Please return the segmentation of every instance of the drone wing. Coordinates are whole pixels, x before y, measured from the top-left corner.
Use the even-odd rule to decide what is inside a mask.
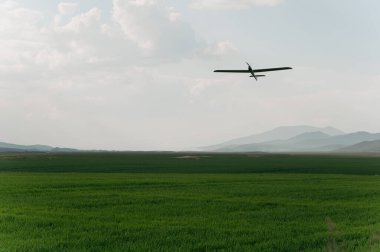
[[[254,69],[253,72],[265,72],[276,71],[285,70],[289,70],[293,68],[289,67],[281,67],[279,68],[275,68],[259,69]]]
[[[233,73],[250,73],[250,71],[248,70],[214,70],[214,72],[218,72]]]

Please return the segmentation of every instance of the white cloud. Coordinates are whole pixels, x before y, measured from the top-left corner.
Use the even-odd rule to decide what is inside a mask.
[[[283,2],[283,0],[193,0],[190,6],[195,9],[199,9],[226,10],[236,10],[245,9],[257,6],[275,6]]]
[[[58,10],[61,15],[68,15],[72,14],[77,10],[78,6],[78,4],[77,3],[69,2],[62,2],[58,4]]]
[[[113,15],[113,21],[119,25],[126,39],[133,41],[138,47],[142,49],[145,55],[166,58],[179,58],[191,55],[199,45],[195,38],[195,34],[189,24],[181,20],[179,12],[172,8],[166,8],[157,1],[150,0],[128,1],[118,0],[114,0]]]
[[[10,9],[14,8],[18,6],[18,3],[16,1],[10,0],[7,0],[0,2],[0,9],[3,10]]]
[[[231,55],[237,54],[240,51],[229,41],[221,41],[211,45],[204,49],[204,54],[207,56],[225,57]]]
[[[174,148],[182,146],[189,140],[188,136],[179,136],[182,140],[172,137],[162,144],[162,135],[168,136],[178,128],[185,130],[194,117],[178,122],[178,117],[186,111],[190,112],[190,108],[195,96],[200,96],[208,87],[207,80],[197,81],[194,88],[191,78],[174,73],[176,65],[185,59],[209,56],[221,56],[234,50],[231,42],[223,42],[210,45],[198,42],[196,35],[192,28],[182,17],[180,12],[174,8],[165,6],[161,2],[149,0],[129,1],[114,0],[112,18],[104,23],[101,9],[94,8],[78,13],[79,5],[68,3],[59,3],[54,17],[49,21],[50,14],[25,8],[13,1],[0,2],[0,86],[2,91],[0,95],[0,116],[9,120],[0,126],[0,132],[7,132],[7,137],[0,140],[21,143],[43,143],[60,146],[69,146],[81,148],[106,148],[129,149]],[[16,125],[27,125],[22,134]],[[151,125],[156,125],[158,135],[152,131]]]
[[[65,2],[59,3],[57,8],[58,12],[50,23],[45,20],[49,17],[41,12],[24,8],[14,1],[8,1],[0,2],[0,58],[0,72],[29,72],[29,73],[66,70],[79,71],[92,67],[98,66],[119,68],[127,65],[154,64],[173,61],[200,56],[224,56],[235,52],[236,48],[228,41],[218,42],[213,45],[198,41],[195,34],[190,25],[181,18],[181,13],[172,7],[167,7],[155,0],[140,0],[130,1],[114,0],[113,4],[112,19],[104,24],[101,19],[102,11],[97,8],[73,15],[78,8],[78,4]]]
[[[80,32],[91,27],[91,26],[95,26],[99,27],[99,24],[101,16],[101,11],[97,8],[92,8],[92,9],[85,13],[83,13],[79,15],[72,18],[69,23],[65,24],[62,28],[76,32]]]
[[[42,18],[43,14],[41,12],[27,9],[19,6],[16,2],[12,1],[6,1],[1,3],[0,4],[0,32],[1,32],[0,36],[3,38],[10,37],[14,38],[17,34],[17,38],[28,36],[31,32],[36,32],[37,27]]]
[[[169,14],[168,17],[171,22],[176,22],[180,21],[181,15],[181,13],[177,11],[174,7],[171,7],[169,8],[168,9]]]
[[[26,69],[28,64],[32,63],[33,52],[38,48],[45,43],[44,38],[40,32],[42,17],[43,19],[43,14],[40,12],[23,8],[13,1],[6,1],[1,3],[0,4],[0,73],[6,74],[21,73]]]

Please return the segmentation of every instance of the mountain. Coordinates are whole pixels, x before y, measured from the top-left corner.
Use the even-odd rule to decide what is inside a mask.
[[[74,149],[62,148],[54,147],[56,148],[46,145],[21,145],[8,143],[0,142],[0,152],[74,152],[79,150]]]
[[[320,132],[332,136],[341,135],[345,134],[344,132],[335,128],[331,127],[327,127],[321,128],[310,126],[282,126],[263,133],[251,135],[249,136],[235,139],[219,144],[211,146],[201,147],[202,150],[212,150],[219,149],[231,146],[243,145],[257,143],[273,141],[278,140],[286,140],[293,137],[306,133],[315,132]]]
[[[24,151],[20,149],[8,148],[4,148],[0,147],[0,153],[11,153],[20,152],[24,152]]]
[[[310,141],[320,139],[326,139],[330,137],[331,137],[331,135],[324,133],[320,131],[315,131],[317,132],[309,132],[298,135],[287,140],[289,142],[296,142],[294,143],[301,142]]]
[[[366,141],[343,148],[337,150],[337,152],[345,152],[349,153],[362,152],[376,152],[380,153],[380,140],[376,140],[374,141]]]
[[[21,150],[26,151],[50,151],[54,148],[53,147],[45,145],[22,145],[12,144],[8,143],[0,142],[0,148],[9,149]]]
[[[213,151],[224,152],[250,152],[254,151],[277,152],[328,152],[337,150],[366,141],[371,141],[380,140],[380,133],[376,134],[365,132],[357,132],[348,134],[332,136],[322,132],[319,131],[315,132],[304,133],[288,139],[286,140],[280,140],[257,143],[238,145],[231,145],[216,149]]]

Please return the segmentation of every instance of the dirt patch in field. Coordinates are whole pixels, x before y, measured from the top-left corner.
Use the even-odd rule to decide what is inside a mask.
[[[208,158],[208,156],[192,156],[188,155],[186,156],[174,157],[177,159],[187,159],[198,160],[202,158]]]

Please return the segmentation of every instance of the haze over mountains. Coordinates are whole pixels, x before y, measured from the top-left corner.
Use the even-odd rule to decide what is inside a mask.
[[[0,152],[74,152],[78,151],[77,149],[65,148],[53,147],[46,145],[21,145],[8,143],[0,142]]]
[[[363,142],[347,147],[343,148],[338,151],[342,152],[352,153],[355,152],[379,152],[380,154],[380,140],[377,140],[373,141],[367,141]]]
[[[338,129],[331,127],[320,128],[309,126],[290,126],[288,127],[279,127],[263,133],[235,139],[216,145],[204,147],[201,150],[220,152],[333,152],[380,152],[380,133],[358,132],[350,133],[346,133]]]
[[[311,126],[282,126],[262,133],[230,140],[220,144],[199,148],[203,151],[220,152],[269,152],[273,153],[286,152],[329,152],[352,153],[375,152],[380,154],[380,133],[372,133],[361,131],[360,132],[346,133],[338,129],[331,127],[320,128]],[[70,148],[65,148],[53,147],[46,145],[22,145],[0,142],[0,152],[77,152],[81,150]]]

